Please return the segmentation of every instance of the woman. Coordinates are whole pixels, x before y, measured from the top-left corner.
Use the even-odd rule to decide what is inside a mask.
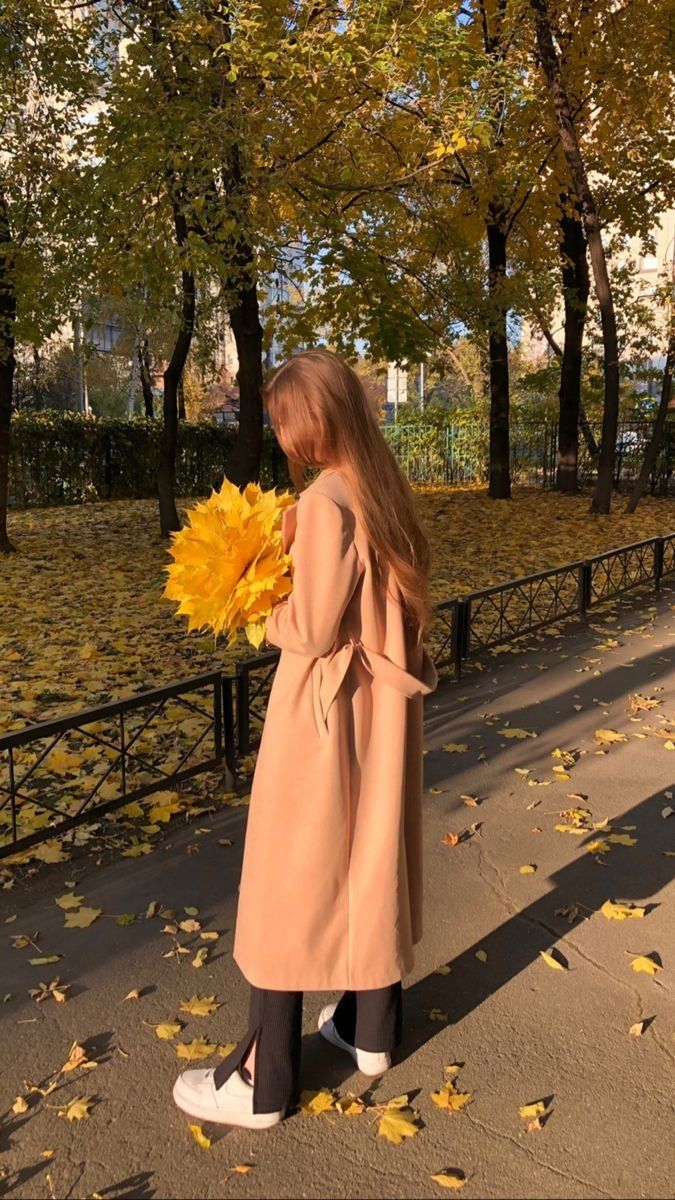
[[[265,399],[278,440],[291,462],[324,468],[282,517],[283,545],[293,558],[293,591],[266,620],[266,641],[282,650],[271,689],[251,792],[233,955],[251,987],[250,1026],[236,1049],[216,1068],[185,1071],[176,1082],[173,1096],[179,1108],[203,1120],[262,1129],[278,1123],[298,1098],[303,991],[344,991],[339,1003],[322,1009],[318,1030],[331,1043],[351,1055],[360,1071],[375,1076],[386,1070],[401,1039],[401,980],[413,968],[413,945],[421,939],[423,720],[423,697],[437,686],[437,672],[421,641],[432,612],[428,591],[429,546],[415,511],[412,491],[379,429],[377,417],[357,374],[334,353],[320,349],[297,354],[276,370],[265,387]]]

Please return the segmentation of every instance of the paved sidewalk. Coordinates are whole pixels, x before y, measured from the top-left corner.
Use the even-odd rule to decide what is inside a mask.
[[[430,698],[426,708],[426,933],[405,992],[406,1032],[398,1062],[366,1098],[378,1103],[408,1092],[420,1118],[420,1133],[398,1146],[378,1135],[373,1115],[296,1114],[266,1134],[205,1127],[214,1144],[202,1150],[170,1098],[180,1068],[174,1043],[202,1037],[221,1044],[236,1040],[245,1027],[246,987],[230,955],[246,808],[232,808],[167,835],[147,859],[56,865],[25,886],[0,893],[0,997],[0,1031],[0,1193],[13,1197],[428,1197],[446,1194],[430,1176],[451,1168],[465,1173],[462,1197],[674,1197],[675,921],[675,818],[661,815],[674,802],[675,754],[659,731],[675,730],[675,592],[667,589],[597,610],[587,627],[577,623],[486,660],[459,683],[447,682]],[[314,994],[305,1001],[304,1086],[362,1093],[368,1083],[316,1035],[314,1021],[327,996]],[[203,929],[221,931],[205,966],[195,971],[190,956],[161,957],[174,944],[160,916],[120,927],[111,916],[145,912],[152,900],[177,912],[194,906]],[[76,1040],[99,1066],[64,1074],[57,1090],[15,1115],[14,1099],[58,1070]],[[462,1113],[445,1113],[430,1099],[451,1063],[463,1063],[457,1089],[475,1094]],[[87,929],[64,929],[64,913],[53,900],[72,890],[105,913]],[[576,835],[554,830],[570,807],[591,810],[590,824],[608,818],[612,828]],[[58,974],[71,987],[68,1003],[34,1003],[27,989]],[[30,967],[31,949],[12,949],[11,937],[38,932],[42,954],[63,954],[57,966]],[[608,920],[599,910],[607,899],[647,906],[641,919]],[[214,994],[221,1007],[208,1018],[179,1013],[180,1000]],[[550,1115],[541,1129],[529,1131],[518,1107],[546,1097]],[[88,1119],[70,1122],[54,1110],[78,1096],[95,1097]],[[185,1026],[174,1040],[159,1040],[151,1025],[179,1019]],[[631,969],[634,954],[661,956],[655,976]],[[572,753],[569,779],[555,779],[556,749]],[[600,746],[596,730],[611,728],[629,739]],[[629,695],[660,700],[657,707],[632,711]],[[551,967],[540,954],[554,949],[565,970]],[[572,923],[558,911],[572,905],[583,915]],[[200,935],[181,933],[180,941],[197,949]],[[503,729],[521,729],[539,736],[508,738]],[[631,1025],[648,1021],[642,1036],[628,1036]],[[135,987],[142,993],[136,1002],[122,999]],[[442,843],[447,833],[461,836],[458,845]],[[242,1163],[252,1166],[247,1174],[229,1173]],[[448,753],[448,742],[468,748]]]

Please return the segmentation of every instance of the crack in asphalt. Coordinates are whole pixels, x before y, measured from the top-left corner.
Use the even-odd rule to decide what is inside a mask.
[[[576,1176],[540,1159],[525,1145],[511,1134],[498,1130],[475,1117],[466,1109],[464,1114],[474,1126],[486,1133],[509,1142],[515,1146],[540,1167],[570,1182],[574,1182],[584,1188],[591,1188],[600,1196],[605,1197],[609,1200],[616,1200],[613,1194],[605,1191],[592,1182]]]
[[[646,1019],[645,1003],[639,989],[630,982],[613,974],[610,970],[579,947],[576,942],[547,922],[522,912],[509,895],[499,870],[485,849],[476,843],[474,849],[478,856],[478,875],[513,917],[543,930],[554,937],[557,942],[565,937],[565,945],[575,952],[583,961],[603,974],[613,982],[627,989],[632,995],[636,1003],[639,1022]],[[675,1054],[653,1028],[651,1032],[654,1042],[668,1060],[671,1065],[675,1065]],[[495,887],[494,883],[486,877],[482,869],[483,860],[499,881],[499,888]],[[657,980],[657,986],[664,987]]]

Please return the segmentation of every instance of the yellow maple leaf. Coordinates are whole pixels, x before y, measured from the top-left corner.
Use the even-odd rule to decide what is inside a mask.
[[[536,872],[537,868],[535,864],[527,864],[519,867],[519,873],[522,875],[532,874]]]
[[[215,1053],[218,1048],[216,1044],[209,1044],[204,1037],[193,1040],[191,1043],[180,1043],[176,1044],[177,1057],[189,1061],[198,1061],[207,1057]]]
[[[431,1092],[431,1098],[437,1106],[452,1112],[459,1112],[473,1099],[473,1093],[457,1093],[452,1082],[447,1082],[436,1092]]]
[[[519,1108],[519,1115],[525,1119],[541,1117],[546,1111],[547,1106],[544,1099],[524,1105]]]
[[[63,848],[56,839],[51,839],[39,845],[32,850],[33,857],[47,863],[56,863],[68,860],[70,856],[64,852]]]
[[[204,1149],[208,1149],[211,1148],[212,1143],[210,1138],[204,1134],[201,1126],[196,1124],[190,1124],[189,1128],[192,1133],[194,1138],[198,1145]]]
[[[236,1042],[232,1042],[217,1046],[217,1053],[222,1057],[226,1057],[236,1048],[237,1044]]]
[[[163,1040],[169,1040],[176,1036],[180,1031],[182,1027],[181,1023],[177,1022],[173,1023],[169,1022],[165,1022],[155,1026],[155,1032],[157,1037]]]
[[[468,750],[468,744],[462,743],[454,743],[450,742],[443,745],[442,749],[446,752],[451,753],[461,753]]]
[[[418,1118],[417,1114],[413,1109],[406,1107],[401,1107],[391,1102],[386,1107],[378,1123],[378,1135],[384,1137],[394,1144],[401,1144],[405,1138],[414,1137],[419,1131]]]
[[[89,907],[82,907],[76,910],[71,910],[67,912],[65,922],[65,928],[87,928],[100,916],[103,910]]]
[[[497,731],[499,734],[507,738],[519,740],[529,738],[534,738],[538,737],[538,733],[520,728],[506,727]]]
[[[620,742],[628,742],[628,737],[624,734],[612,729],[601,728],[595,731],[594,735],[595,741],[602,745],[608,745]]]
[[[55,903],[65,910],[79,907],[85,897],[77,896],[72,892],[55,899]]]
[[[632,970],[638,973],[645,973],[654,976],[658,971],[662,969],[660,964],[656,960],[650,956],[642,955],[638,955],[633,958],[631,965]]]
[[[93,1101],[93,1097],[76,1097],[58,1110],[58,1115],[70,1121],[85,1119],[89,1118],[89,1110]]]
[[[318,1116],[325,1112],[335,1108],[335,1096],[332,1090],[325,1087],[317,1091],[306,1090],[301,1093],[300,1102],[300,1107],[302,1112],[308,1115]]]
[[[188,1000],[182,1000],[180,1003],[180,1011],[188,1013],[194,1016],[206,1016],[210,1015],[218,1009],[221,1005],[215,1000],[215,996],[211,996],[199,997],[194,995]]]
[[[342,1115],[349,1116],[357,1116],[362,1114],[366,1110],[366,1105],[361,1097],[351,1094],[346,1097],[341,1097],[336,1104],[336,1108]]]
[[[292,589],[292,557],[283,552],[281,525],[282,510],[295,502],[290,493],[277,495],[274,489],[265,492],[256,484],[249,484],[242,492],[225,478],[220,490],[188,511],[186,527],[173,535],[169,552],[174,561],[165,568],[168,578],[163,597],[179,602],[176,616],[188,616],[188,632],[210,630],[217,636],[226,632],[230,646],[235,643],[240,628],[254,646],[259,646],[264,632],[265,622],[275,602],[287,596]]]
[[[608,899],[602,906],[600,910],[607,919],[621,920],[644,917],[645,913],[645,908],[632,905],[633,904],[616,903]]]

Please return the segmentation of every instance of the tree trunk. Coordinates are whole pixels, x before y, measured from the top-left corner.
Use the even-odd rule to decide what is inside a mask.
[[[163,425],[158,464],[158,491],[161,534],[165,537],[181,528],[175,501],[175,476],[178,426],[178,389],[192,341],[195,322],[195,279],[193,273],[184,269],[181,273],[182,297],[181,323],[170,362],[164,374]],[[187,224],[184,216],[178,207],[174,205],[174,221],[178,245],[183,248],[187,240]]]
[[[489,497],[498,499],[510,498],[509,394],[509,377],[507,331],[507,311],[500,294],[502,290],[506,274],[506,232],[496,220],[487,224],[488,256],[488,287],[491,303],[489,334],[488,340],[490,395],[491,399],[489,447]]]
[[[151,365],[151,358],[148,339],[146,336],[140,342],[138,348],[138,356],[141,386],[144,405],[145,416],[151,419],[154,418],[154,397],[152,388]]]
[[[586,254],[587,247],[581,220],[563,211],[559,224],[561,231],[562,278],[564,301],[564,342],[562,355],[559,397],[559,427],[556,490],[575,494],[578,490],[578,453],[581,400],[582,352],[589,288],[589,275]]]
[[[553,96],[561,143],[581,209],[584,229],[589,248],[596,293],[601,317],[604,354],[604,403],[601,446],[596,489],[591,505],[591,511],[605,513],[610,511],[619,408],[619,356],[615,313],[612,293],[596,207],[578,142],[569,100],[551,30],[547,8],[547,0],[529,0],[535,15],[537,44],[542,67]]]
[[[239,388],[239,427],[233,447],[225,466],[225,476],[241,489],[247,482],[259,482],[263,439],[262,384],[262,343],[263,331],[260,321],[256,283],[252,283],[240,289],[238,304],[228,311],[236,345],[239,363],[237,377]]]
[[[8,212],[4,196],[0,195],[0,553],[8,553],[15,549],[8,536],[7,525],[10,437],[15,361],[15,326],[17,310],[12,243]]]
[[[177,399],[178,397],[178,414],[179,420],[186,420],[185,396],[184,393],[184,373],[181,373],[181,375],[178,386]]]
[[[655,465],[657,457],[662,441],[671,397],[673,373],[675,366],[675,327],[671,330],[662,382],[662,387],[659,407],[653,431],[648,445],[646,449],[642,466],[631,495],[625,509],[626,514],[634,512],[643,494],[650,475]]]

